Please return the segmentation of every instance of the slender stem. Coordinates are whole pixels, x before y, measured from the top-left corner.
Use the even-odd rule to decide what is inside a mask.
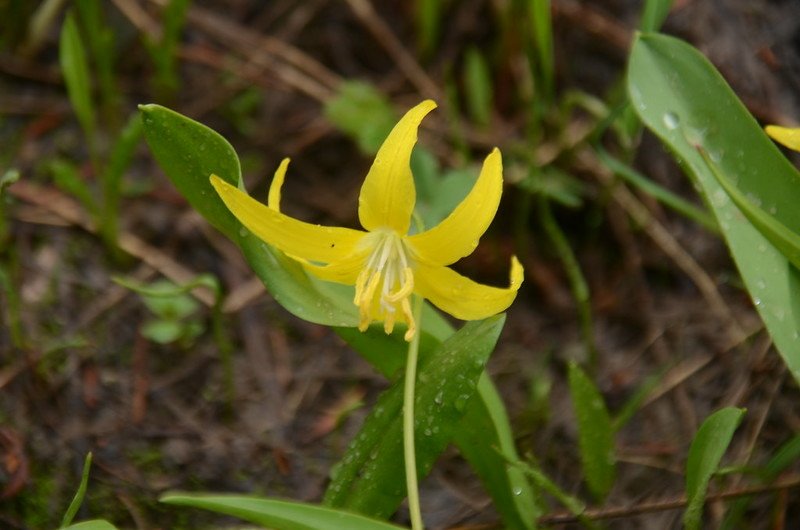
[[[422,298],[417,295],[414,302],[414,316],[417,332],[409,343],[404,387],[403,426],[404,456],[406,480],[408,497],[409,511],[413,530],[423,530],[420,505],[416,466],[414,427],[414,406],[416,373],[419,348],[419,338],[421,331],[421,320]]]
[[[598,361],[593,329],[593,322],[590,304],[590,295],[588,285],[575,255],[565,235],[559,226],[552,212],[548,199],[540,194],[539,207],[540,220],[544,229],[554,246],[564,266],[577,307],[581,330],[587,348],[589,369],[593,374],[596,370]]]

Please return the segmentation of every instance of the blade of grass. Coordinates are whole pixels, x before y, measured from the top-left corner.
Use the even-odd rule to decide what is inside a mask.
[[[89,474],[92,460],[92,454],[90,451],[85,458],[81,480],[75,495],[65,513],[61,523],[61,528],[69,526],[74,518],[84,499],[88,483]]]
[[[719,227],[712,215],[706,210],[695,205],[656,183],[621,161],[613,157],[600,145],[596,145],[595,150],[601,162],[615,174],[650,195],[663,204],[689,219],[693,220],[712,233],[719,234]]]
[[[74,111],[84,131],[92,157],[95,153],[94,145],[95,139],[96,119],[92,99],[88,63],[84,46],[74,16],[70,12],[66,18],[61,32],[59,49],[60,63],[69,98]]]

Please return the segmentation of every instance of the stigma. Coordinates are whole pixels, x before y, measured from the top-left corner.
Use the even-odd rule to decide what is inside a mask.
[[[359,329],[364,332],[373,320],[383,320],[384,330],[389,335],[393,330],[396,322],[406,322],[408,327],[404,337],[406,341],[410,341],[416,333],[416,325],[410,301],[414,288],[413,264],[409,256],[409,252],[403,239],[396,231],[388,228],[371,232],[365,239],[371,248],[370,254],[356,280],[354,304],[358,306],[360,316]]]

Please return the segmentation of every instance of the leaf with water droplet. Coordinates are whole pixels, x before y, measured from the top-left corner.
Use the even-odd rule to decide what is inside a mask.
[[[724,236],[758,311],[783,358],[793,375],[800,373],[800,343],[792,338],[800,323],[800,282],[795,257],[789,258],[796,251],[781,247],[800,232],[800,174],[782,155],[708,60],[688,44],[666,35],[643,34],[638,36],[631,51],[628,72],[628,90],[632,100],[645,102],[646,109],[633,105],[645,125],[670,147],[707,200],[719,222]],[[685,134],[677,135],[664,123],[664,114],[672,111],[681,117],[680,128]],[[757,203],[769,206],[763,217],[754,222],[751,205],[758,207]],[[708,162],[703,160],[703,153],[716,153],[716,162],[708,155]],[[723,201],[717,199],[721,191],[733,200]],[[762,289],[757,281],[769,277],[769,283]],[[778,222],[770,230],[768,217]],[[676,75],[681,83],[669,84]]]
[[[435,461],[451,440],[460,424],[468,402],[473,396],[485,362],[491,353],[502,328],[505,316],[500,315],[481,321],[468,322],[462,329],[440,344],[429,342],[421,346],[415,404],[416,445],[418,474],[421,478],[428,473]],[[403,488],[397,488],[397,484],[405,484],[405,474],[402,456],[403,425],[402,416],[404,379],[400,378],[380,396],[375,407],[346,453],[341,468],[325,494],[324,503],[329,506],[355,511],[374,517],[388,517],[395,511],[406,494]],[[461,408],[446,405],[460,399],[463,403]],[[449,358],[456,359],[453,363],[441,362]]]

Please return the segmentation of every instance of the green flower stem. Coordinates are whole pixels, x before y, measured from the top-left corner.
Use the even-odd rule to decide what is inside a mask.
[[[404,394],[403,419],[404,457],[409,510],[413,530],[423,530],[424,527],[421,516],[415,454],[414,417],[415,386],[419,345],[419,339],[421,331],[421,320],[422,298],[417,295],[414,302],[414,316],[417,332],[409,343],[405,377]]]

